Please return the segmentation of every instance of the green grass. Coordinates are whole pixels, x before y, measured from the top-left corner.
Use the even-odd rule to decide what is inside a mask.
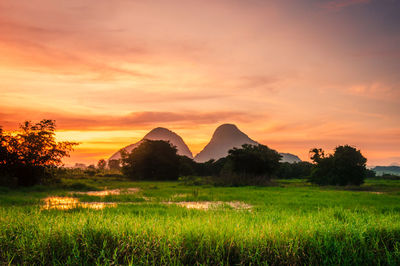
[[[328,265],[333,264],[354,265],[365,264],[400,265],[400,180],[368,180],[361,188],[350,187],[342,188],[313,186],[301,180],[280,180],[272,187],[237,187],[185,186],[177,182],[132,182],[114,178],[98,179],[64,179],[61,184],[51,187],[36,187],[28,189],[0,189],[0,264],[136,264],[284,264],[299,265],[309,264]],[[140,187],[140,193],[101,197],[76,195],[82,201],[131,202],[135,204],[121,204],[116,208],[107,208],[102,210],[76,209],[66,211],[56,210],[40,210],[41,199],[50,195],[68,196],[70,191],[100,190],[106,188]],[[174,205],[165,205],[165,201],[239,201],[253,205],[252,210],[237,210],[224,206],[210,210],[191,210]]]

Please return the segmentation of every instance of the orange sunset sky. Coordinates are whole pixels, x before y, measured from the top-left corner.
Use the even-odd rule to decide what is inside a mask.
[[[279,151],[297,154],[302,160],[308,160],[308,150],[313,147],[321,147],[330,153],[336,145],[349,144],[358,147],[368,159],[368,165],[400,164],[400,0],[283,0],[277,1],[255,0],[113,0],[44,0],[26,1],[0,0],[0,124],[7,130],[16,129],[19,123],[25,120],[56,119],[58,128],[57,139],[82,142],[65,162],[71,164],[76,162],[93,163],[102,158],[107,158],[117,150],[140,139],[151,129],[158,126],[166,127],[181,135],[195,155],[207,144],[216,127],[223,123],[234,123],[253,139]]]

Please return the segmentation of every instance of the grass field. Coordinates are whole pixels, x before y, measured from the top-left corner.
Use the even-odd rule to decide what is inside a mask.
[[[366,184],[358,188],[317,187],[300,180],[280,180],[270,187],[235,187],[185,186],[178,182],[133,182],[109,178],[89,179],[66,179],[56,186],[13,190],[0,187],[0,264],[138,264],[287,264],[400,265],[400,180],[367,180]],[[117,203],[101,209],[86,208],[82,205],[67,210],[43,209],[44,199],[50,196],[78,198],[82,203],[99,202]],[[99,196],[70,192],[111,189],[122,188],[122,194]],[[123,188],[139,188],[134,192],[125,194]],[[184,202],[188,202],[199,209],[186,208]]]

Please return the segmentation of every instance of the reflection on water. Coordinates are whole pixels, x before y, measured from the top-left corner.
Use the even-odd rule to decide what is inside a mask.
[[[84,208],[97,209],[102,209],[106,207],[116,207],[117,205],[116,203],[108,202],[85,202],[80,204],[80,207]]]
[[[100,196],[115,195],[119,195],[122,193],[126,193],[130,194],[131,193],[135,193],[139,191],[139,188],[127,188],[125,189],[115,189],[99,191],[95,191],[79,192],[69,192],[72,194],[82,194],[92,196]]]
[[[71,197],[48,197],[44,199],[43,200],[44,204],[41,207],[42,210],[48,210],[52,209],[63,210],[68,210],[76,208],[102,209],[106,207],[116,207],[117,205],[116,203],[98,202],[80,202],[79,199]]]
[[[43,199],[44,203],[44,205],[42,205],[41,209],[47,209],[45,210],[51,209],[55,209],[66,210],[76,208],[78,207],[79,201],[77,198],[67,197],[50,197]]]
[[[99,210],[108,207],[117,207],[117,203],[113,202],[80,202],[78,198],[70,197],[48,197],[43,200],[43,205],[41,206],[41,210],[48,210],[52,209],[61,210],[68,210],[76,208],[86,208]],[[197,202],[191,201],[193,202],[162,202],[162,204],[176,205],[190,209],[205,210],[214,209],[220,207],[228,206],[234,209],[239,210],[248,210],[252,208],[252,206],[248,204],[242,202],[236,201],[229,202],[215,201],[216,202],[208,201],[203,201]],[[136,202],[125,202],[119,204],[140,204],[142,203]]]
[[[252,207],[251,205],[241,202],[236,201],[228,202],[214,201],[216,202],[204,201],[202,202],[166,202],[166,204],[173,204],[190,209],[208,210],[208,209],[220,207],[226,205],[230,206],[234,209],[251,209]]]
[[[182,207],[185,207],[189,209],[200,209],[204,210],[208,209],[213,206],[215,207],[216,205],[210,202],[180,202],[176,204]]]

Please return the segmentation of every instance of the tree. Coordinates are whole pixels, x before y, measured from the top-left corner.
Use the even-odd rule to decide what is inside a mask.
[[[108,166],[110,170],[120,170],[121,168],[120,164],[120,160],[117,159],[113,159],[108,161]]]
[[[95,176],[98,172],[94,164],[89,165],[85,170],[84,173],[87,175],[91,177]]]
[[[104,159],[100,159],[97,164],[97,168],[102,171],[106,168],[107,164],[107,163]]]
[[[15,154],[11,154],[8,150],[7,145],[7,138],[4,134],[2,129],[0,126],[0,186],[7,186],[12,185],[16,183],[16,179],[15,176],[10,175],[10,165],[6,163],[10,161],[14,161],[17,159]]]
[[[177,154],[177,148],[168,142],[160,140],[149,140],[145,139],[139,146],[131,151],[131,153],[121,152],[122,158],[122,172],[128,177],[135,180],[177,180],[179,176],[179,157]]]
[[[7,148],[7,140],[6,136],[2,135],[4,134],[3,131],[2,127],[0,127],[0,165],[6,165],[4,164],[8,161],[11,154],[9,152]]]
[[[255,185],[262,184],[271,179],[275,174],[279,168],[279,160],[281,159],[281,155],[277,152],[263,145],[253,145],[245,144],[240,148],[234,148],[228,151],[228,155],[221,171],[221,176],[224,182],[233,185]]]
[[[281,159],[281,155],[274,150],[270,149],[266,146],[262,145],[254,145],[244,144],[240,149],[236,148],[229,150],[227,159],[232,163],[232,169],[234,173],[242,174],[257,175],[257,176],[264,175],[272,175],[278,170],[279,166],[279,160]]]
[[[286,178],[284,179],[291,178],[308,178],[310,177],[313,166],[311,163],[302,161],[303,162],[298,162],[292,163],[286,162],[280,163],[280,167],[278,172],[277,175],[278,178]]]
[[[186,156],[179,156],[179,175],[182,176],[186,176],[199,175],[198,171],[196,171],[197,165],[197,163],[192,159]]]
[[[376,172],[375,171],[371,169],[367,169],[366,176],[366,178],[375,178],[376,176]]]
[[[10,179],[10,186],[12,179],[16,179],[17,185],[22,186],[29,186],[47,181],[53,177],[50,173],[48,169],[62,165],[62,158],[68,156],[70,152],[77,143],[71,142],[56,142],[55,137],[55,120],[43,120],[35,124],[29,121],[24,122],[20,127],[20,131],[12,133],[6,134],[1,130],[0,164],[1,172],[6,174]]]
[[[321,160],[325,158],[325,154],[323,150],[320,148],[314,148],[310,150],[310,159],[316,163],[320,162]]]
[[[338,146],[335,150],[334,155],[335,173],[339,185],[348,185],[346,184],[355,185],[361,185],[366,177],[367,172],[366,165],[367,159],[362,155],[360,151],[355,148],[348,145],[343,146]]]
[[[349,185],[361,185],[366,177],[367,173],[366,164],[367,160],[361,153],[361,151],[348,145],[336,147],[333,155],[323,156],[318,156],[316,151],[320,153],[321,149],[315,149],[311,150],[311,159],[314,161],[315,165],[310,178],[311,182],[322,185],[338,185],[342,186]]]

